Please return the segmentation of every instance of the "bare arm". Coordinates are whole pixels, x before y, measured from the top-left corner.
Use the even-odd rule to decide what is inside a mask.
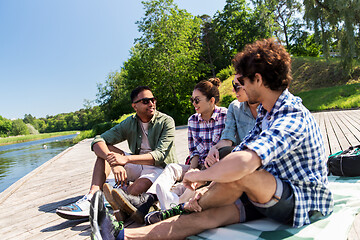
[[[192,188],[194,182],[212,181],[219,182],[230,182],[238,180],[247,175],[255,171],[259,167],[261,166],[261,160],[255,152],[250,150],[244,150],[246,151],[233,152],[226,156],[223,160],[218,162],[211,167],[205,170],[201,171],[193,172],[191,171],[186,173],[184,177],[183,182],[186,187]]]

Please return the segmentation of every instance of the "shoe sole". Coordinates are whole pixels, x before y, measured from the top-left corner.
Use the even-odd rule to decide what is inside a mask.
[[[87,214],[88,215],[77,214],[79,215],[72,213],[73,214],[69,214],[69,211],[56,210],[56,214],[61,217],[65,219],[72,220],[89,220],[89,215]]]
[[[144,215],[140,212],[139,212],[137,208],[132,205],[119,191],[113,190],[112,192],[112,196],[116,203],[120,206],[120,210],[124,211],[125,212],[130,215],[131,218],[138,223],[143,224],[144,222]]]
[[[100,207],[104,207],[103,194],[102,196],[101,192],[96,192],[91,202],[90,209],[90,217],[89,215],[90,225],[92,230],[91,239],[96,240],[102,240],[99,224],[99,215],[98,215]]]
[[[113,189],[110,185],[111,184],[105,183],[103,186],[103,192],[107,201],[108,201],[111,206],[113,210],[119,210],[119,207],[115,200],[113,199],[112,194],[113,193],[111,193]]]

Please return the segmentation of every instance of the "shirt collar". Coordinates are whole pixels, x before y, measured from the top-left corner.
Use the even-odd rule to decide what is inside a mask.
[[[275,103],[272,109],[269,114],[270,116],[274,114],[281,106],[283,102],[284,101],[289,98],[290,93],[289,93],[288,89],[285,89],[282,93],[278,98]],[[264,117],[265,116],[267,112],[265,108],[264,109],[262,104],[260,104],[258,110],[259,108],[259,115],[260,117]]]

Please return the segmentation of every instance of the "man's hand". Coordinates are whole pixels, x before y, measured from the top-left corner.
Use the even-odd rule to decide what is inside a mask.
[[[190,169],[189,171],[185,173],[183,180],[183,185],[187,188],[194,190],[199,187],[205,184],[205,182],[197,182],[196,179],[196,175],[201,171],[197,169]]]
[[[204,187],[196,191],[194,197],[189,200],[184,206],[185,209],[196,212],[201,212],[202,210],[201,206],[199,205],[198,200],[203,196],[206,191],[208,191],[208,187]]]
[[[214,146],[212,147],[211,147],[209,152],[206,158],[205,159],[205,164],[204,164],[206,168],[208,168],[212,166],[214,164],[219,161],[219,153],[218,149]]]
[[[120,165],[123,166],[127,163],[126,157],[125,156],[118,153],[110,152],[107,155],[106,160],[110,165],[112,167]]]
[[[120,185],[123,186],[127,184],[127,174],[125,168],[122,166],[116,166],[111,168],[115,179],[116,184],[120,186]]]

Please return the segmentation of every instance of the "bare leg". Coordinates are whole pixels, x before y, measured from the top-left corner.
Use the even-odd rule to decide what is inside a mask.
[[[184,238],[192,235],[197,234],[205,230],[214,228],[239,222],[240,215],[238,209],[234,204],[230,204],[232,205],[222,206],[223,207],[209,209],[201,212],[178,216],[173,217],[155,224],[139,228],[125,228],[125,239],[184,239]]]
[[[276,188],[276,181],[273,175],[268,172],[264,170],[259,170],[237,181],[228,183],[216,183],[200,198],[198,202],[202,209],[208,209],[214,207],[222,206],[234,203],[241,195],[245,192],[251,200],[260,203],[265,203],[269,201],[273,196],[275,192]],[[188,204],[186,204],[185,207],[187,209],[192,210]]]
[[[91,185],[89,193],[92,194],[101,189],[111,171],[111,168],[107,161],[99,157],[97,157],[94,167],[93,172]],[[110,145],[108,145],[109,150],[117,153],[124,154],[124,152],[118,148]]]
[[[135,180],[134,183],[127,188],[128,193],[130,193],[132,195],[136,195],[136,196],[141,194],[141,193],[145,192],[149,189],[152,184],[152,183],[149,179],[145,178],[139,178]]]

